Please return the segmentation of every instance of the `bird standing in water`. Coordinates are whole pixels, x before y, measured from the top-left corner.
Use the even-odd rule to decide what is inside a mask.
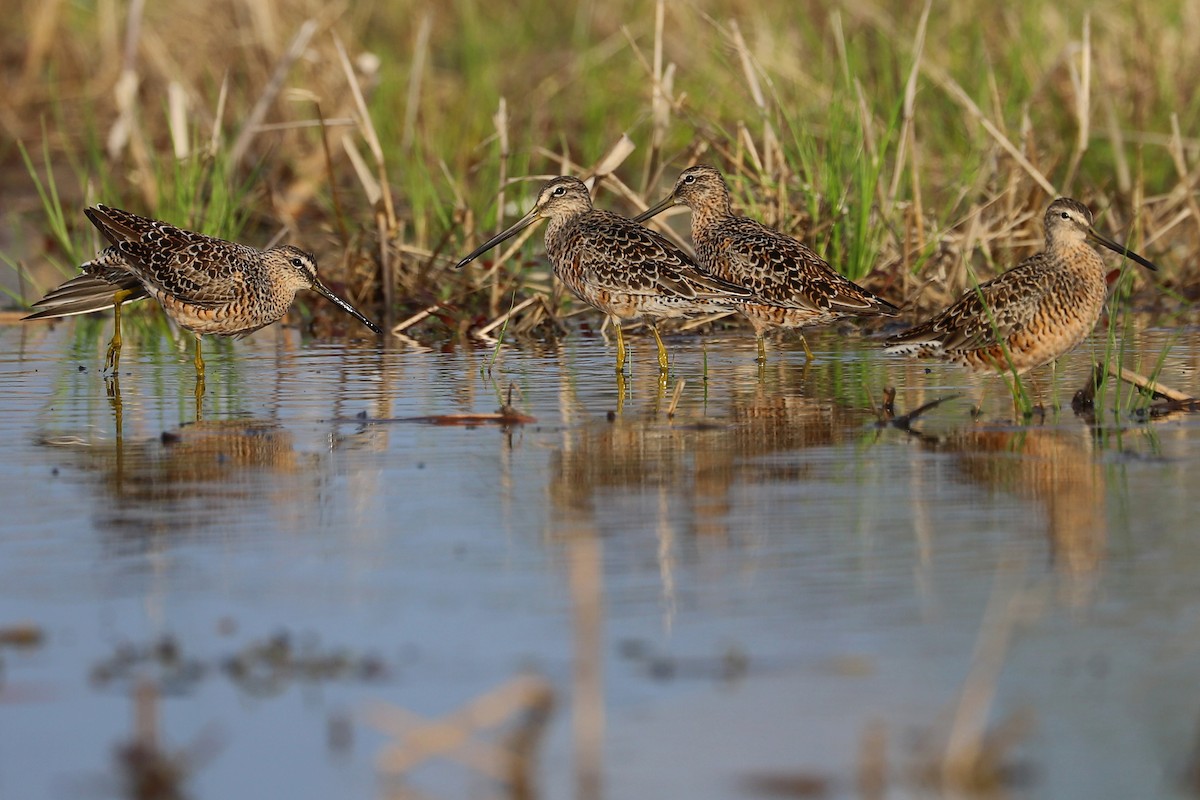
[[[1050,362],[1071,351],[1094,329],[1103,308],[1107,289],[1106,267],[1098,252],[1089,243],[1097,243],[1155,272],[1157,267],[1138,254],[1096,232],[1089,209],[1074,199],[1060,198],[1052,202],[1044,215],[1045,249],[1025,259],[1006,272],[964,293],[957,301],[928,320],[888,339],[886,352],[942,360],[961,365],[972,372],[1024,372]]]
[[[174,227],[166,223],[102,205],[86,209],[85,214],[111,244],[82,267],[83,273],[52,290],[32,306],[39,310],[23,319],[29,320],[61,317],[114,308],[115,330],[106,354],[105,368],[117,374],[121,345],[120,311],[123,304],[151,296],[176,323],[196,334],[195,352],[198,392],[203,385],[204,369],[200,335],[208,334],[229,336],[248,334],[282,318],[301,289],[311,289],[334,303],[377,334],[383,334],[379,327],[323,285],[317,276],[315,257],[293,246],[274,247],[265,251]]]
[[[729,189],[721,173],[711,166],[697,165],[682,171],[670,195],[633,220],[640,223],[675,205],[685,205],[692,210],[691,232],[698,265],[715,276],[752,290],[753,296],[736,302],[736,308],[749,319],[756,332],[759,363],[766,363],[765,331],[771,328],[798,328],[829,323],[848,316],[894,315],[899,309],[836,272],[826,261],[795,239],[751,219],[733,214]],[[813,354],[801,334],[807,360],[812,360]]]
[[[543,218],[549,219],[545,234],[545,246],[556,276],[581,300],[612,318],[617,336],[617,373],[623,372],[626,352],[620,321],[645,317],[657,344],[660,373],[668,372],[668,357],[655,323],[660,319],[731,309],[734,302],[751,296],[747,289],[704,272],[662,236],[624,217],[594,208],[587,186],[578,178],[563,176],[550,180],[541,189],[534,207],[512,226],[483,243],[455,266],[459,268]]]

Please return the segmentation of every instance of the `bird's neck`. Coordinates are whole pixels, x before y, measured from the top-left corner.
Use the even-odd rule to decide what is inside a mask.
[[[550,254],[559,251],[581,219],[594,211],[575,214],[571,214],[550,218],[545,234],[546,249]]]
[[[708,234],[716,229],[721,223],[734,217],[732,210],[727,200],[723,204],[719,203],[708,204],[692,209],[692,218],[691,227],[693,240],[698,241],[706,238]]]

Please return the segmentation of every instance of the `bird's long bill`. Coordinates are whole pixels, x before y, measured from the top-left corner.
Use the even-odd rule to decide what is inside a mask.
[[[382,335],[383,331],[380,327],[366,317],[347,302],[334,294],[318,280],[313,282],[312,289],[327,299],[358,320],[378,335]]]
[[[514,236],[531,225],[539,219],[539,208],[535,206],[523,217],[507,229],[489,239],[456,264],[454,269],[460,269],[487,251],[506,240]]]
[[[1087,233],[1088,237],[1095,242],[1107,248],[1132,260],[1144,267],[1152,271],[1158,271],[1158,267],[1138,254],[1130,250],[1124,246],[1110,240],[1096,232],[1094,229],[1089,229]]]
[[[641,223],[661,213],[675,204],[675,199],[673,194],[667,197],[641,214],[633,218],[633,222]]]

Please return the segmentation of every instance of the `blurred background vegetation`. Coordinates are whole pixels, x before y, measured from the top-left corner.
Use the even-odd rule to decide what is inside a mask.
[[[462,253],[527,209],[542,179],[567,172],[597,177],[597,204],[631,216],[667,191],[678,169],[700,159],[727,171],[739,208],[806,241],[842,271],[895,301],[927,310],[1041,246],[1043,209],[1059,193],[1089,203],[1101,228],[1161,264],[1158,286],[1134,285],[1137,304],[1185,315],[1197,292],[1200,65],[1200,5],[1188,0],[937,3],[732,0],[660,3],[629,0],[328,3],[316,0],[159,0],[12,0],[0,38],[4,91],[0,93],[0,250],[12,305],[19,307],[74,270],[100,244],[80,211],[98,201],[261,247],[283,239],[316,252],[328,284],[370,313],[416,337],[437,339],[485,326],[527,299],[507,328],[515,336],[551,331],[570,306],[550,279],[537,232],[511,259],[499,250],[461,274],[449,268]],[[684,233],[684,216],[663,223]]]

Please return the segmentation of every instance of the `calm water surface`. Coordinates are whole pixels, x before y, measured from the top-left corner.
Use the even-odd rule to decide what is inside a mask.
[[[967,398],[944,403],[906,430],[876,427],[871,399],[895,384],[899,413],[972,387],[959,371],[886,359],[872,343],[824,332],[809,337],[819,360],[805,371],[798,348],[782,343],[760,375],[751,335],[669,338],[675,374],[660,388],[649,341],[633,337],[633,376],[620,388],[612,372],[613,348],[600,339],[574,335],[557,346],[505,347],[490,376],[481,373],[492,351],[306,342],[276,327],[231,345],[209,345],[207,394],[197,416],[190,359],[166,343],[125,351],[117,403],[98,373],[104,344],[68,325],[0,328],[0,369],[3,518],[0,522],[0,627],[31,622],[46,634],[41,647],[0,649],[0,799],[111,796],[121,790],[113,750],[134,734],[133,684],[158,686],[158,733],[165,747],[190,753],[189,797],[386,797],[375,759],[390,740],[367,720],[387,705],[438,718],[530,668],[550,680],[559,699],[537,762],[539,798],[575,795],[574,654],[598,646],[603,668],[603,797],[743,798],[792,776],[815,780],[824,797],[856,797],[856,761],[868,732],[885,730],[889,797],[948,795],[922,789],[914,777],[945,734],[975,659],[988,726],[1023,714],[1029,732],[1003,756],[1021,774],[1009,797],[1187,797],[1184,781],[1200,735],[1200,501],[1193,489],[1200,464],[1200,418],[1183,414],[1149,423],[1106,412],[1095,425],[1066,411],[1017,427],[1001,385],[993,381],[983,422],[972,422]],[[344,653],[347,669],[265,682],[233,679],[221,664],[280,633],[304,653]],[[1161,379],[1187,392],[1200,392],[1196,338],[1148,329],[1129,340],[1144,372],[1170,343]],[[443,762],[411,774],[423,798],[504,797],[503,791],[464,768]],[[400,418],[495,411],[513,385],[513,405],[537,420],[518,427],[434,425]],[[1084,380],[1090,354],[1085,347],[1040,384],[1064,403]],[[144,649],[170,635],[190,668],[115,656]],[[598,642],[575,622],[588,607],[603,612]],[[666,414],[677,379],[686,379],[674,418]]]

